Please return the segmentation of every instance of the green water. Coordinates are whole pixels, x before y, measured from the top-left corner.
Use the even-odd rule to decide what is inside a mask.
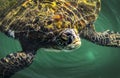
[[[99,46],[89,42],[82,40],[82,46],[77,50],[71,53],[66,53],[62,52],[60,53],[46,52],[42,50],[39,50],[38,53],[35,58],[33,63],[30,67],[15,74],[12,78],[120,78],[120,48],[115,48],[105,47]],[[96,22],[95,24],[98,31],[104,31],[108,29],[120,32],[120,0],[102,0],[102,10],[100,13],[99,17]],[[0,58],[1,58],[12,52],[20,51],[21,49],[20,45],[18,41],[8,37],[1,33],[0,36]]]

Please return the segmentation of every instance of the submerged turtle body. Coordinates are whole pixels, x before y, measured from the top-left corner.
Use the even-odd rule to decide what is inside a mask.
[[[90,24],[94,24],[93,23],[96,19],[100,9],[100,0],[74,0],[76,1],[70,0],[27,0],[25,1],[20,1],[21,4],[16,3],[13,8],[5,13],[6,14],[5,17],[3,17],[0,23],[2,32],[6,32],[9,35],[16,38],[20,39],[26,37],[29,39],[34,40],[38,40],[43,43],[43,42],[47,43],[48,41],[50,44],[49,46],[46,46],[46,43],[45,46],[46,47],[50,47],[51,47],[51,46],[51,41],[53,41],[53,37],[56,41],[56,35],[60,35],[60,32],[67,29],[74,29],[74,31],[78,34],[84,28]],[[52,43],[53,44],[55,44],[55,46],[52,47],[58,49],[59,47],[60,46],[56,47],[56,44],[57,43]],[[62,44],[62,41],[61,43],[58,44]],[[67,45],[66,43],[65,47]],[[62,46],[64,47],[63,44]],[[42,45],[43,47],[43,44]]]
[[[44,48],[60,50],[66,49],[67,50],[71,50],[80,47],[81,43],[81,38],[88,40],[92,42],[103,46],[120,47],[120,34],[108,31],[102,32],[96,32],[93,24],[94,24],[100,10],[100,0],[10,0],[12,1],[7,0],[5,1],[1,0],[4,4],[0,6],[0,12],[1,10],[0,17],[0,31],[10,37],[12,37],[19,40],[21,44],[23,51],[17,52],[18,53],[13,53],[5,57],[0,60],[0,77],[5,78],[9,78],[10,76],[24,68],[29,66],[32,62],[37,50],[40,48]]]

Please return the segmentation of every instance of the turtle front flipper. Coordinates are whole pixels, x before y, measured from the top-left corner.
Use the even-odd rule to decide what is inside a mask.
[[[96,44],[103,45],[101,46],[115,47],[120,47],[120,35],[117,31],[116,33],[112,31],[106,30],[108,31],[100,32],[96,32],[94,28],[92,27],[94,26],[90,26],[86,27],[83,31],[80,32],[80,36],[83,38],[88,40]]]
[[[12,53],[1,59],[0,60],[0,78],[9,78],[14,74],[19,71],[29,66],[29,64],[30,66],[32,62],[34,57],[34,53],[33,55],[32,52],[27,53],[25,52],[19,52],[15,53]]]

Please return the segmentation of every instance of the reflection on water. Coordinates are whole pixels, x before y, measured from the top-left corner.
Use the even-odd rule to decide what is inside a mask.
[[[84,40],[82,40],[82,45],[79,49],[74,51],[75,52],[69,53],[60,52],[58,53],[50,52],[46,52],[42,50],[39,50],[37,55],[35,59],[33,64],[28,68],[17,73],[11,78],[120,78],[120,74],[119,76],[120,70],[120,65],[119,61],[120,57],[120,49],[115,48],[111,48],[99,46],[91,43]],[[98,19],[95,24],[98,31],[103,31],[108,29],[116,31],[120,31],[120,9],[119,11],[120,4],[119,6],[120,0],[102,0],[102,10]],[[0,39],[0,45],[3,45],[1,46],[0,47],[0,57],[2,57],[6,55],[11,52],[15,52],[21,50],[19,43],[17,40],[12,40],[14,39],[9,38],[2,34],[0,34],[1,38]]]

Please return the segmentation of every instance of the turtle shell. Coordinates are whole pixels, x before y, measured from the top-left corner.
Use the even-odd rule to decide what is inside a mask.
[[[1,6],[0,7],[0,11],[2,11],[0,15],[0,30],[3,32],[10,31],[14,31],[15,33],[32,32],[38,31],[36,32],[42,32],[45,34],[47,34],[47,32],[59,32],[66,28],[74,28],[78,31],[80,31],[89,24],[94,22],[95,21],[100,9],[100,0],[10,0],[12,1],[6,0],[2,0],[4,4]],[[31,33],[33,34],[35,33]]]

